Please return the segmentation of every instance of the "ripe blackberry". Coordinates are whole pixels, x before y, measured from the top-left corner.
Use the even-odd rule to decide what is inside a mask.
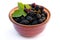
[[[36,9],[34,8],[30,9],[34,11]]]
[[[34,2],[32,5],[32,8],[35,8],[36,6],[36,4]]]
[[[41,23],[45,21],[46,19],[46,17],[42,17],[38,20],[39,22],[40,23]]]
[[[26,19],[25,18],[23,15],[19,18],[22,20]]]
[[[47,14],[44,10],[41,14],[41,16],[47,17]]]
[[[41,15],[40,14],[36,14],[37,19],[38,18],[41,18]]]
[[[29,21],[27,20],[23,20],[19,23],[22,24],[28,25],[29,23]]]
[[[43,12],[44,8],[45,7],[40,6],[40,8],[41,14]]]
[[[24,7],[24,11],[27,13],[29,13],[30,10],[25,8]]]
[[[37,4],[35,10],[38,11],[39,10],[39,6]]]
[[[38,24],[38,21],[36,20],[35,19],[32,23],[32,25]]]
[[[28,21],[32,21],[34,19],[30,16],[26,16],[26,18]]]
[[[19,23],[21,21],[20,17],[13,17],[14,20]]]
[[[43,22],[46,18],[47,17],[42,17]]]
[[[40,22],[38,23],[42,23],[43,21],[43,19],[41,17],[38,21]]]
[[[32,11],[30,11],[28,15],[33,16],[36,14]]]

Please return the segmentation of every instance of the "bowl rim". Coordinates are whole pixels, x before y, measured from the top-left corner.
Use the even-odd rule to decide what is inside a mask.
[[[10,21],[17,25],[27,27],[32,26],[30,27],[34,26],[38,26],[39,25],[40,26],[46,24],[50,18],[51,15],[49,10],[48,9],[44,7],[45,12],[47,12],[47,19],[43,22],[39,24],[33,25],[28,25],[20,24],[13,20],[12,16],[13,12],[17,10],[18,8],[19,7],[15,7],[9,12],[9,16],[8,14],[10,20],[12,20]],[[42,5],[42,7],[43,7],[43,6]]]

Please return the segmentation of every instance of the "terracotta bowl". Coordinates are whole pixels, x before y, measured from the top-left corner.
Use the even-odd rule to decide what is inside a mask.
[[[48,9],[44,7],[44,10],[47,14],[47,18],[43,23],[34,25],[26,25],[20,24],[14,21],[12,17],[12,15],[17,9],[18,11],[18,7],[16,7],[12,9],[9,13],[9,18],[13,24],[15,28],[19,34],[26,37],[30,37],[35,36],[43,31],[47,22],[49,21],[50,17],[50,13]]]

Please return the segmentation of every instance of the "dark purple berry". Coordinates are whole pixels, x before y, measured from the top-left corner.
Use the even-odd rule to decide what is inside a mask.
[[[41,23],[45,21],[46,19],[46,17],[42,17],[38,20],[39,22],[40,23]]]
[[[26,16],[26,18],[27,20],[32,21],[34,19],[30,16]]]
[[[36,14],[32,11],[30,11],[28,15],[30,16],[34,16]]]
[[[45,11],[44,15],[45,13],[45,17],[47,17],[47,13]]]
[[[24,9],[24,10],[27,14],[27,9],[25,8]]]
[[[44,9],[44,7],[40,6],[40,8],[41,14]]]
[[[43,14],[42,12],[41,16],[45,16],[44,12]]]
[[[35,9],[36,8],[32,8],[33,12]]]
[[[37,18],[41,18],[41,15],[40,14],[36,14]]]
[[[25,18],[23,15],[19,18],[22,20],[26,19]]]
[[[36,4],[34,2],[32,5],[32,8],[35,8],[36,6]]]
[[[20,17],[13,17],[14,20],[19,23],[21,21]]]
[[[27,20],[22,20],[20,23],[20,24],[24,24],[28,25],[29,23],[29,21]]]
[[[47,13],[43,11],[41,14],[41,16],[47,17]]]
[[[39,6],[37,4],[35,10],[38,11],[39,10]]]
[[[36,20],[35,19],[32,23],[32,25],[38,24],[38,21]]]
[[[24,7],[24,11],[27,13],[29,13],[30,10],[25,8]]]
[[[42,17],[43,22],[46,18],[47,17]]]
[[[43,22],[43,21],[42,17],[41,19],[38,20],[40,24],[41,23]]]

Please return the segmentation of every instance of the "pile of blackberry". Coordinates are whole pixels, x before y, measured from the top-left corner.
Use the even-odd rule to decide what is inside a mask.
[[[29,4],[31,7],[31,9],[26,9],[25,7],[24,11],[28,14],[24,17],[23,15],[20,17],[13,17],[14,20],[18,23],[26,25],[32,25],[39,24],[45,21],[47,17],[47,13],[44,11],[44,7],[37,5],[34,3],[33,4]]]

